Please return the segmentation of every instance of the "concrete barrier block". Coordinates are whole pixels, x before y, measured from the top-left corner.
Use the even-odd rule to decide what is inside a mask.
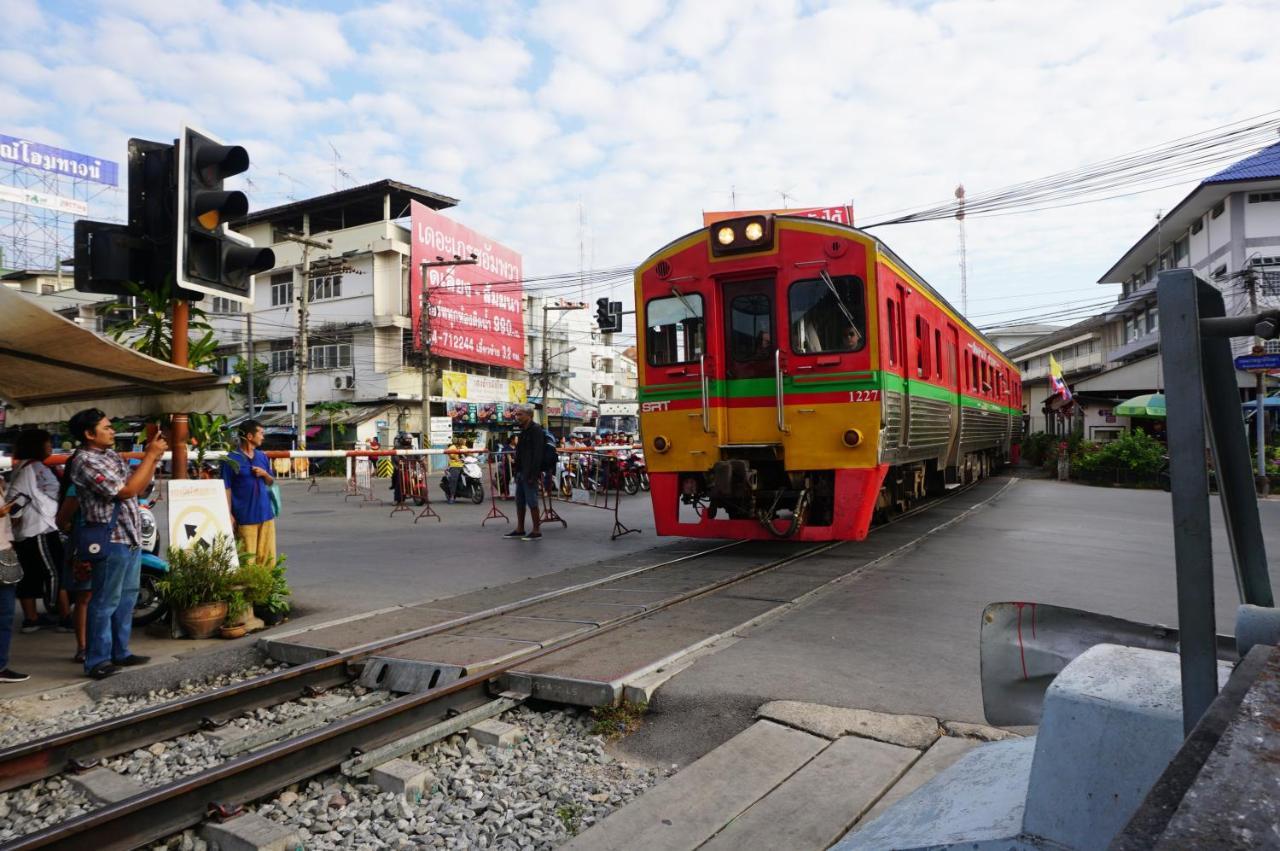
[[[513,747],[524,739],[525,733],[520,727],[493,719],[488,719],[468,728],[468,735],[481,746]]]
[[[369,776],[370,781],[383,791],[399,795],[412,802],[417,802],[434,783],[435,777],[427,768],[413,761],[397,758],[372,769]]]
[[[303,851],[304,847],[299,834],[294,829],[274,822],[250,812],[224,822],[206,822],[201,829],[201,834],[214,851]]]

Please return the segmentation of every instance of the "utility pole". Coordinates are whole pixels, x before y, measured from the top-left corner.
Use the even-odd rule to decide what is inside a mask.
[[[253,419],[255,394],[255,361],[252,316],[253,305],[251,304],[246,314],[247,342],[247,360],[248,368],[246,372],[247,412],[249,417]]]
[[[1258,494],[1266,496],[1269,492],[1269,482],[1266,465],[1266,423],[1265,400],[1266,374],[1264,370],[1258,370],[1255,375],[1256,379],[1255,399],[1256,403],[1255,418],[1256,438],[1257,482]],[[1257,289],[1257,272],[1255,267],[1251,265],[1246,270],[1245,275],[1249,291],[1250,311],[1254,316],[1258,312]],[[1265,341],[1260,337],[1255,336],[1253,352],[1257,354],[1265,353]]]
[[[308,328],[310,276],[310,248],[327,249],[332,248],[332,239],[321,241],[310,238],[309,217],[304,215],[302,234],[286,234],[284,239],[303,245],[301,283],[297,297],[299,304],[297,342],[295,354],[295,376],[297,389],[296,404],[296,418],[297,426],[296,437],[297,449],[306,450],[307,410],[306,382],[309,363]]]
[[[451,260],[446,260],[438,255],[435,261],[424,261],[420,262],[421,298],[419,330],[423,354],[421,389],[422,449],[428,449],[430,416],[430,390],[435,371],[435,366],[432,351],[432,339],[430,313],[430,289],[427,270],[431,268],[476,265],[478,261],[474,255],[465,259],[457,255]]]
[[[548,311],[564,311],[586,309],[586,304],[554,305],[548,304],[544,296],[542,310],[541,365],[539,384],[541,389],[542,407],[541,425],[545,428],[549,426],[548,403],[548,397],[550,381],[550,355],[548,333]]]

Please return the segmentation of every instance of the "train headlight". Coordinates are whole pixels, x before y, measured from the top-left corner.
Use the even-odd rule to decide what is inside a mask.
[[[720,244],[726,246],[733,243],[735,236],[733,228],[726,226],[718,229],[717,234],[717,239]]]
[[[659,453],[666,453],[670,448],[670,442],[663,436],[660,435],[653,438],[652,445],[655,451]]]
[[[764,236],[764,229],[762,223],[758,221],[752,221],[747,224],[744,230],[746,238],[751,241],[758,241]]]
[[[859,446],[863,438],[861,431],[855,428],[850,428],[843,433],[842,440],[847,447],[853,448]]]

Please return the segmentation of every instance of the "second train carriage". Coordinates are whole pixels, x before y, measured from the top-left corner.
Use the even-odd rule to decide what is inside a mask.
[[[855,228],[810,218],[756,215],[717,223],[676,240],[645,260],[635,274],[640,375],[641,429],[649,472],[656,528],[659,534],[725,538],[864,539],[876,513],[890,513],[950,483],[973,481],[1007,460],[1021,423],[1021,383],[1016,367],[879,239]]]

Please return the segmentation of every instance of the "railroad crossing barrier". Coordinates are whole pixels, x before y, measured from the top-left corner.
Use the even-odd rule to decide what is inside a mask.
[[[613,512],[614,522],[611,541],[630,533],[638,533],[642,530],[627,527],[621,521],[619,515],[623,481],[623,460],[617,451],[630,451],[629,447],[603,451],[567,447],[559,451],[563,459],[556,472],[552,488],[544,488],[544,502],[550,508],[556,519],[560,519],[550,504],[554,499]]]

